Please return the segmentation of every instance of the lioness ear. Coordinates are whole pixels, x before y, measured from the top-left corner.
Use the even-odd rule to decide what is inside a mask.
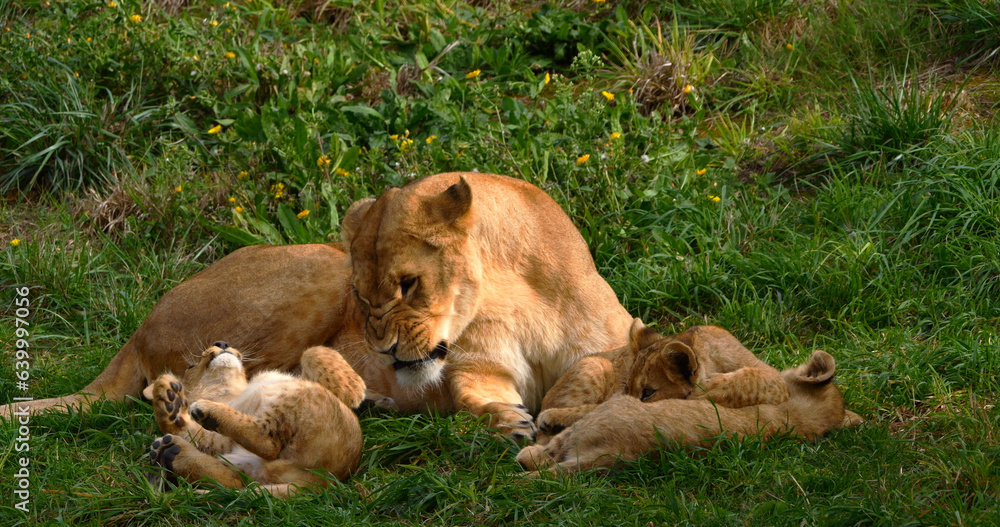
[[[665,366],[676,372],[683,378],[693,382],[699,367],[699,362],[693,350],[686,344],[680,341],[675,340],[668,343],[665,347],[663,357],[667,363]]]
[[[629,330],[629,344],[631,352],[637,352],[664,338],[654,330],[649,328],[638,318],[634,318]]]
[[[341,226],[341,234],[344,250],[349,252],[350,244],[361,223],[363,218],[375,200],[372,198],[366,198],[355,202],[351,205],[345,214]]]
[[[472,193],[471,188],[463,176],[460,176],[458,182],[452,185],[441,193],[425,201],[424,208],[429,216],[438,218],[443,223],[454,224],[458,222],[468,214],[472,204]]]

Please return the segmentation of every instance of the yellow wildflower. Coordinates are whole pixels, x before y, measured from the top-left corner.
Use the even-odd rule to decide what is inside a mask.
[[[576,163],[577,167],[585,163],[589,160],[590,155],[588,154],[584,154],[577,158]]]
[[[20,241],[20,240],[16,238],[9,241],[10,246],[15,247],[19,245]]]
[[[135,14],[130,17],[130,20],[134,23],[138,23],[142,21],[142,17],[138,14]]]
[[[551,79],[550,75],[547,71],[544,78],[544,83],[545,85],[549,84],[549,83]]]
[[[207,134],[217,134],[221,132],[222,130],[222,126],[220,125],[216,125],[208,130]]]
[[[321,155],[317,161],[317,166],[321,168],[325,167],[331,163],[331,161],[328,155]]]
[[[107,7],[112,8],[117,7],[117,5],[114,1],[110,1],[107,3]]]
[[[86,40],[86,42],[90,43],[92,42],[92,38],[91,37],[87,37]]]
[[[401,151],[407,151],[411,149],[413,145],[414,141],[410,139],[405,139],[400,142],[400,143],[399,147]]]
[[[792,43],[787,43],[786,46],[786,48],[790,51],[794,50],[794,47]]]
[[[248,177],[248,172],[246,171],[241,171],[237,174],[237,178],[242,180]]]
[[[436,135],[430,135],[426,140],[426,144],[431,144],[434,140],[438,138],[438,136]]]
[[[613,101],[615,99],[615,95],[613,93],[606,91],[602,91],[601,94],[603,96],[609,101]]]
[[[715,202],[719,202],[721,201],[721,197],[712,195],[709,195],[708,197],[711,201]]]
[[[476,78],[480,75],[481,71],[480,69],[476,69],[466,74],[465,78],[468,79],[472,79]]]
[[[284,185],[281,183],[277,183],[271,186],[271,190],[274,194],[274,198],[281,198],[284,193]]]
[[[707,173],[707,169],[703,168],[701,169],[696,170],[696,174],[699,176],[703,175]]]
[[[214,27],[218,25],[220,23],[216,20],[212,20],[210,23],[210,25]]]
[[[175,192],[178,193],[182,192],[183,188],[181,185],[179,185],[174,188]]]
[[[399,134],[393,134],[389,136],[391,140],[395,142],[396,141],[399,139]]]
[[[334,172],[336,176],[345,177],[351,174],[349,171],[342,168],[338,167]]]
[[[692,92],[694,89],[694,87],[692,85],[688,84],[683,89],[683,93],[687,94]]]
[[[236,198],[234,197],[229,197],[228,200],[229,203],[234,203],[236,202]]]
[[[596,3],[603,3],[607,0],[592,0]]]
[[[224,56],[228,59],[232,59],[236,58],[236,54],[235,53],[231,51],[227,51]]]
[[[241,206],[237,206],[232,210],[236,213],[239,214],[243,212],[244,210]]]
[[[296,215],[297,219],[301,219],[309,215],[310,211],[309,209],[305,209]]]
[[[616,140],[620,138],[622,134],[618,132],[613,132],[609,137],[610,140]]]

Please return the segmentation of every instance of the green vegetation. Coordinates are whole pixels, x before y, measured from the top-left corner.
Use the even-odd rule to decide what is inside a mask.
[[[304,0],[195,1],[175,11],[137,0],[0,0],[0,284],[13,307],[15,286],[30,285],[31,395],[37,398],[73,392],[97,375],[167,289],[241,245],[336,240],[340,218],[352,201],[437,171],[470,170],[508,174],[539,185],[559,201],[589,241],[599,268],[632,313],[668,332],[705,321],[726,327],[777,367],[794,365],[818,347],[835,355],[848,406],[869,419],[860,429],[836,432],[815,443],[723,440],[705,451],[661,451],[612,474],[530,481],[517,477],[516,448],[467,415],[364,418],[365,471],[344,485],[286,501],[230,490],[153,492],[145,481],[145,452],[155,433],[148,405],[108,403],[85,415],[31,417],[31,513],[16,511],[10,488],[17,458],[14,425],[0,425],[1,524],[444,524],[981,525],[1000,517],[1000,417],[994,405],[1000,393],[1000,138],[996,116],[1000,95],[1000,4],[995,0],[727,0],[512,2]],[[0,322],[0,402],[22,394],[14,385],[14,307]]]

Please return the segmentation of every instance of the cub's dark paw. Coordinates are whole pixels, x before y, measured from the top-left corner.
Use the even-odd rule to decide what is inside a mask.
[[[219,423],[217,419],[212,416],[210,409],[211,402],[201,401],[197,401],[190,406],[190,414],[192,418],[204,428],[211,431],[217,430]]]
[[[177,484],[177,478],[174,472],[174,462],[177,456],[181,451],[181,446],[175,442],[174,436],[169,434],[157,439],[152,444],[148,454],[151,463],[163,469],[159,474],[153,474],[148,477],[149,481],[156,488],[163,490],[163,482],[172,487]]]

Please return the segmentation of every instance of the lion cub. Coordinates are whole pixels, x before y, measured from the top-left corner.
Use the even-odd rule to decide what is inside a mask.
[[[312,471],[325,471],[342,481],[359,467],[362,448],[362,437],[359,422],[352,409],[359,406],[365,395],[365,384],[337,351],[320,346],[307,349],[301,357],[301,377],[278,371],[264,371],[247,380],[240,352],[223,342],[217,342],[202,354],[201,359],[185,373],[183,384],[170,374],[163,375],[143,391],[144,395],[153,402],[155,419],[164,436],[153,441],[149,454],[151,461],[176,476],[193,480],[214,480],[225,487],[240,488],[244,487],[244,474],[274,495],[287,496],[302,487],[326,484],[327,480]]]
[[[695,326],[673,337],[664,336],[645,326],[640,319],[635,318],[629,332],[629,345],[618,349],[582,358],[563,374],[542,400],[542,411],[537,417],[538,443],[545,444],[551,436],[568,427],[614,395],[620,393],[631,394],[646,403],[666,399],[712,399],[717,405],[735,408],[759,404],[778,404],[788,399],[786,384],[777,370],[759,359],[726,330],[712,326]]]
[[[555,437],[546,445],[532,445],[520,450],[516,460],[534,477],[549,467],[566,472],[599,468],[610,469],[619,459],[634,460],[658,446],[686,446],[707,444],[725,431],[740,437],[757,434],[766,439],[780,432],[789,432],[807,439],[813,439],[832,429],[861,421],[855,413],[845,411],[840,390],[834,385],[835,361],[828,353],[817,350],[804,365],[780,373],[790,395],[786,401],[779,404],[763,404],[738,408],[723,407],[708,400],[668,399],[647,403],[626,395],[614,396]]]

